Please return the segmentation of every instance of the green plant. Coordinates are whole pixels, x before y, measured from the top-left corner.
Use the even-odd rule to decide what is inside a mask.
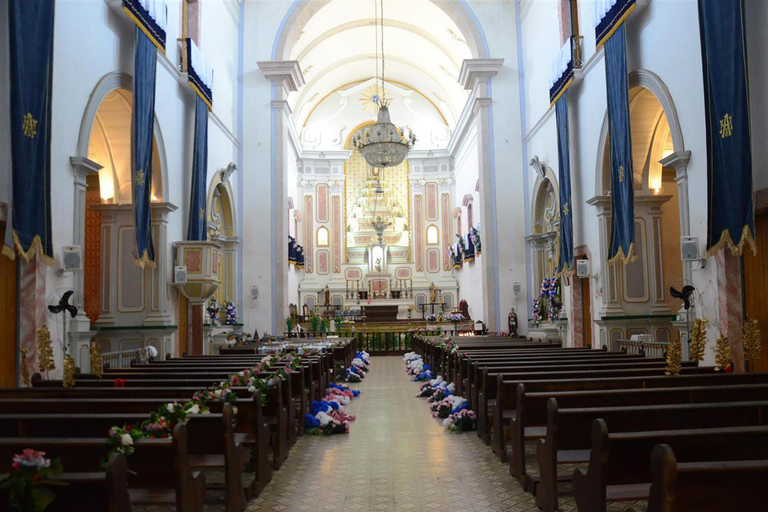
[[[50,476],[62,473],[62,467],[59,459],[45,459],[45,452],[37,451],[30,449],[25,449],[22,454],[13,455],[13,471],[0,481],[0,488],[9,493],[11,510],[17,512],[42,512],[55,500],[55,493],[46,486],[55,485],[66,485],[65,483],[51,480]]]

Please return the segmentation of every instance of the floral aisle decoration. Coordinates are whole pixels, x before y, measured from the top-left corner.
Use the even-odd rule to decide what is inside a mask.
[[[726,336],[722,336],[716,341],[715,356],[715,371],[723,371],[726,373],[731,373],[733,369],[731,364],[730,353],[730,346],[728,338]]]
[[[129,455],[134,452],[134,442],[139,439],[171,437],[173,430],[178,423],[185,424],[193,414],[209,414],[209,401],[220,401],[232,404],[234,414],[237,414],[237,396],[233,389],[235,387],[246,387],[251,394],[260,391],[264,402],[268,401],[279,380],[286,380],[289,372],[299,368],[302,358],[293,354],[285,354],[282,360],[273,354],[265,357],[251,368],[229,375],[227,379],[214,386],[195,392],[190,402],[183,403],[173,402],[159,407],[147,420],[121,426],[113,426],[108,433],[108,443],[111,447],[107,458],[113,453],[117,452]],[[260,373],[276,368],[275,375],[268,378],[259,378]]]
[[[433,314],[429,314],[426,318],[427,321],[431,322],[435,322],[438,320],[438,316],[436,314],[432,313]]]
[[[237,309],[233,301],[229,301],[226,305],[225,312],[226,310],[226,315],[225,320],[227,325],[233,325],[237,323]]]
[[[463,408],[456,413],[452,413],[443,423],[443,426],[454,432],[459,431],[470,431],[476,429],[476,414],[471,409]]]
[[[356,353],[355,357],[353,358],[351,366],[346,369],[345,376],[346,382],[356,383],[361,381],[365,376],[368,371],[368,367],[370,363],[370,356],[366,351],[361,351]]]
[[[45,452],[26,449],[22,453],[14,455],[12,465],[13,471],[0,480],[0,489],[8,493],[11,510],[15,512],[43,512],[55,499],[55,493],[46,486],[67,485],[63,482],[52,480],[51,476],[61,474],[63,470],[59,459],[50,460],[45,458]]]
[[[690,360],[699,362],[703,360],[705,353],[707,338],[707,326],[708,320],[697,318],[695,320],[691,336],[690,351]]]
[[[312,401],[311,406],[311,412],[305,415],[305,432],[312,435],[324,435],[343,434],[349,432],[350,421],[354,421],[356,416],[347,414],[344,410],[344,406],[349,404],[351,400],[360,395],[360,392],[339,384],[332,383],[326,390],[326,394],[322,401]]]
[[[448,418],[451,414],[456,413],[463,409],[467,408],[467,400],[462,397],[454,395],[450,395],[437,402],[432,403],[430,407],[433,412],[434,417],[442,419]]]
[[[465,316],[459,313],[452,313],[447,316],[446,319],[447,320],[451,322],[455,322],[456,323],[466,321]]]
[[[39,371],[44,372],[55,370],[55,364],[53,354],[50,332],[46,326],[41,326],[36,331],[36,348]]]
[[[414,352],[406,353],[403,358],[406,368],[406,372],[410,375],[414,376],[414,381],[421,381],[433,378],[433,374],[429,365],[425,365],[421,357]]]

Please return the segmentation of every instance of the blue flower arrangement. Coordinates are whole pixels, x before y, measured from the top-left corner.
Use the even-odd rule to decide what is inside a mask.
[[[229,301],[226,306],[226,325],[233,325],[237,323],[237,310],[235,304],[231,301]]]

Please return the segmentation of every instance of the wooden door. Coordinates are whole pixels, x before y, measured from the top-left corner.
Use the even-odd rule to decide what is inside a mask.
[[[583,343],[585,347],[592,347],[592,330],[591,307],[591,290],[589,278],[582,278],[581,280],[582,294],[582,306],[583,338]]]
[[[18,279],[17,262],[4,256],[0,256],[0,324],[2,328],[0,332],[0,388],[11,388],[17,386],[17,371],[18,367],[17,340],[17,301]],[[0,225],[0,237],[5,237],[5,228]]]
[[[748,247],[745,248],[743,260],[744,268],[744,286],[746,317],[758,319],[762,339],[762,347],[761,360],[750,365],[749,371],[768,371],[768,211],[756,216],[756,239],[758,250],[756,257]]]
[[[187,344],[189,320],[189,300],[180,292],[178,292],[179,296],[178,325],[178,336],[179,356],[183,356],[187,350],[188,342]]]

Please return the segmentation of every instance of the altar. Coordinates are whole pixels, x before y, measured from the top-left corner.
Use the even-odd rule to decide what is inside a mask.
[[[408,306],[413,305],[413,299],[372,299],[361,303],[359,307],[364,311],[366,322],[395,322],[401,320],[408,320]]]

